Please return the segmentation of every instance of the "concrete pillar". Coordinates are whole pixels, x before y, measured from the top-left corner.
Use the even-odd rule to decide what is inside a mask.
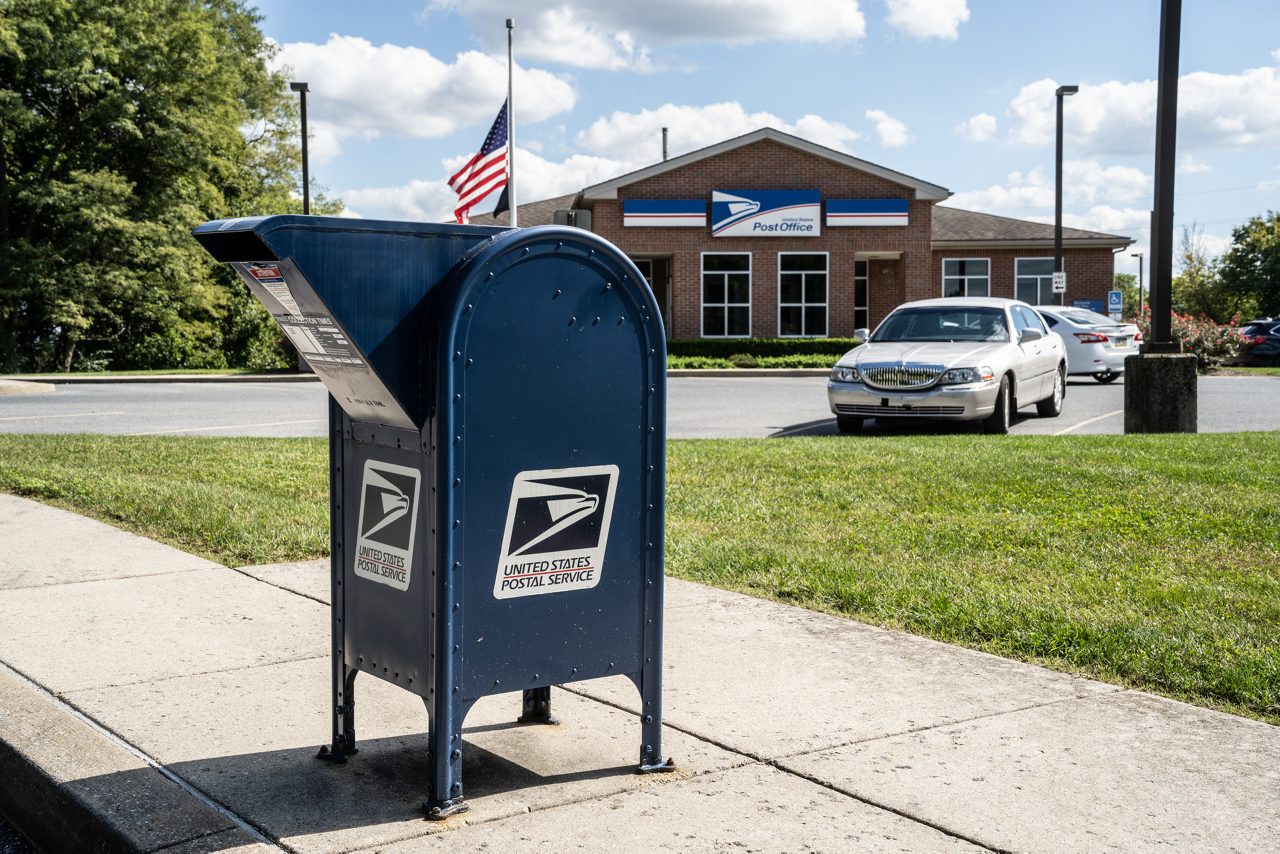
[[[1193,354],[1171,353],[1146,353],[1125,358],[1125,402],[1124,421],[1125,433],[1196,433],[1198,417],[1197,374],[1197,357]]]

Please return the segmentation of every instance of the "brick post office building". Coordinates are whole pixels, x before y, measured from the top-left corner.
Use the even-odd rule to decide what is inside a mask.
[[[1015,297],[1037,305],[1059,302],[1052,292],[1053,226],[937,205],[951,194],[947,189],[767,127],[563,196],[519,206],[518,224],[526,226],[558,222],[582,226],[610,240],[634,260],[653,288],[670,338],[731,337],[851,336],[856,328],[873,327],[892,309],[905,301],[951,295]],[[1113,254],[1134,242],[1129,237],[1063,228],[1066,304],[1087,300],[1099,311],[1113,282]]]

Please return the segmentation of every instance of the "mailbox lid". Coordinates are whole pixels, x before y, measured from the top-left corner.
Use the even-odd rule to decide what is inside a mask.
[[[213,221],[196,228],[192,235],[218,260],[231,263],[300,349],[333,396],[352,418],[420,430],[425,420],[420,351],[427,296],[466,253],[506,229],[443,223],[413,223],[285,215]],[[283,301],[255,286],[265,282],[287,298]],[[279,272],[279,277],[254,276],[263,270]],[[309,337],[307,324],[323,333]],[[328,346],[339,337],[345,339],[337,349]]]

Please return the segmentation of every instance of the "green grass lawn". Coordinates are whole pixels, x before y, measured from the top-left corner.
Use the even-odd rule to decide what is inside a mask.
[[[669,444],[667,569],[673,575],[838,614],[1280,723],[1280,433],[1144,436],[990,437],[974,435],[797,438],[782,440],[673,441]],[[72,508],[230,565],[313,558],[327,553],[327,459],[321,440],[74,436],[0,436],[0,489]]]

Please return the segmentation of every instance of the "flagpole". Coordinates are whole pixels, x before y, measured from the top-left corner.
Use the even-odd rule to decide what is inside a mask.
[[[508,94],[507,103],[508,147],[508,193],[510,225],[514,228],[518,227],[517,216],[517,201],[515,181],[515,129],[512,98],[513,86],[512,36],[515,25],[513,19],[507,18],[506,23],[508,34]]]

